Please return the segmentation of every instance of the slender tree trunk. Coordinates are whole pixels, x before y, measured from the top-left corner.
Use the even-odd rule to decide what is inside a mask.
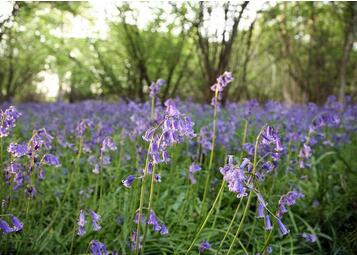
[[[345,41],[343,49],[343,54],[341,63],[340,68],[340,85],[339,98],[340,102],[344,101],[346,82],[346,78],[347,68],[349,60],[349,58],[353,45],[356,36],[357,24],[357,2],[353,2],[349,3],[349,8],[351,8],[352,16],[350,21],[347,27],[347,32]]]

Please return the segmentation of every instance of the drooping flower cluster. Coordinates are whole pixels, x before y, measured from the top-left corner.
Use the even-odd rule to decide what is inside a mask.
[[[2,234],[8,234],[14,232],[18,232],[22,230],[23,228],[23,224],[16,216],[12,215],[11,214],[11,218],[12,224],[14,226],[10,227],[10,226],[6,221],[1,218],[0,219],[0,228],[2,232]]]
[[[8,151],[11,155],[11,161],[5,170],[5,179],[8,184],[13,184],[13,190],[18,190],[26,185],[26,195],[32,197],[36,195],[36,189],[33,180],[30,176],[35,175],[41,180],[45,179],[44,166],[59,166],[60,164],[58,157],[50,153],[48,153],[51,148],[51,145],[53,138],[45,129],[41,129],[37,130],[34,130],[31,138],[27,144],[9,143]]]
[[[136,178],[134,175],[129,175],[127,178],[122,180],[123,185],[128,188],[130,188]]]
[[[323,112],[318,115],[313,119],[311,125],[310,123],[308,134],[305,138],[303,142],[299,151],[299,167],[302,168],[308,167],[307,161],[309,160],[312,155],[312,147],[316,141],[314,135],[323,137],[325,140],[325,135],[319,131],[324,127],[335,127],[339,125],[341,121],[334,109],[333,111],[329,111]],[[325,144],[329,144],[329,141],[325,141]],[[327,106],[329,103],[327,101]]]
[[[228,182],[228,187],[230,191],[236,193],[237,197],[240,198],[248,195],[247,194],[246,190],[247,192],[246,174],[244,172],[246,168],[246,172],[250,172],[252,167],[252,164],[249,159],[245,158],[242,163],[238,166],[234,164],[234,160],[232,155],[228,155],[228,162],[225,166],[220,168],[220,172],[223,176],[224,181]]]
[[[154,231],[159,233],[162,235],[166,235],[168,234],[168,230],[165,224],[164,223],[160,224],[153,210],[150,210],[147,222],[146,222],[148,225],[152,225]],[[138,212],[137,212],[134,219],[134,223],[137,224],[138,224],[139,214]],[[145,224],[145,218],[144,214],[142,214],[141,221],[141,222]]]
[[[141,235],[138,240],[138,245],[136,245],[136,243],[137,235],[136,231],[134,231],[131,236],[131,244],[130,242],[131,250],[133,250],[134,251],[136,246],[137,246],[139,250],[142,248],[142,241],[143,237]]]
[[[110,165],[111,161],[110,156],[107,154],[111,151],[115,151],[117,150],[117,146],[116,145],[111,137],[105,137],[101,144],[99,160],[99,163],[96,156],[95,155],[91,155],[88,159],[89,163],[94,167],[92,171],[95,174],[99,174],[100,172],[101,167],[102,167]]]
[[[297,199],[303,198],[304,196],[303,194],[294,190],[293,190],[282,196],[281,197],[278,204],[278,210],[276,216],[274,216],[277,222],[279,231],[282,236],[287,235],[289,232],[288,228],[283,224],[282,220],[283,214],[284,214],[288,211],[287,210],[286,206],[291,206],[295,204]],[[267,207],[267,204],[260,193],[258,193],[258,201],[257,214],[257,218],[265,218],[265,229],[269,231],[273,228],[271,223],[269,214],[264,215],[264,212]]]
[[[108,255],[108,250],[107,252],[106,246],[105,244],[101,242],[96,240],[92,240],[90,243],[90,251],[92,255]]]
[[[233,81],[233,77],[231,73],[226,71],[227,72],[225,72],[217,78],[217,83],[211,86],[211,91],[218,92],[217,97],[215,96],[212,98],[211,105],[218,107],[220,103],[219,103],[222,98],[222,93],[225,87],[232,81]]]
[[[255,170],[255,175],[259,181],[263,181],[264,177],[269,173],[273,171],[278,165],[278,161],[280,160],[282,153],[284,149],[282,145],[281,140],[274,128],[268,125],[261,134],[260,146],[259,151],[261,156],[261,163],[260,167]],[[247,149],[253,151],[250,153],[254,154],[255,147],[250,146],[249,149],[247,144],[246,147]]]
[[[289,192],[285,195],[282,195],[280,198],[278,205],[278,209],[277,216],[280,218],[282,218],[283,214],[288,213],[287,206],[291,206],[295,204],[297,200],[297,199],[304,198],[304,195],[301,193],[295,190]]]
[[[150,92],[150,97],[154,98],[160,91],[161,87],[165,85],[166,81],[162,79],[158,79],[156,82],[152,82],[149,88]]]
[[[195,135],[193,129],[194,124],[189,117],[181,113],[177,108],[173,100],[168,99],[165,103],[166,108],[164,116],[160,120],[160,124],[154,127],[148,129],[143,137],[144,141],[150,142],[150,146],[149,155],[150,155],[149,172],[152,165],[170,161],[168,149],[175,144],[183,142],[185,138],[193,138]]]
[[[202,169],[201,166],[193,162],[190,166],[189,169],[189,178],[191,182],[191,184],[195,184],[196,182],[196,180],[194,174],[195,173],[201,170]]]
[[[77,233],[79,236],[83,236],[86,232],[86,228],[85,227],[87,222],[85,219],[85,212],[84,210],[80,210],[79,219],[78,217],[77,226],[78,226]],[[92,222],[92,229],[97,232],[101,229],[101,225],[100,227],[99,222],[101,220],[101,216],[92,210],[91,209],[90,214]]]
[[[3,112],[0,108],[0,137],[5,137],[9,135],[10,129],[11,129],[16,126],[16,121],[21,115],[14,106],[10,106],[9,108],[4,111]]]

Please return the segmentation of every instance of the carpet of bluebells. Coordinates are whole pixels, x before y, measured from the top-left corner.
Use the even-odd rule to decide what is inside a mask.
[[[357,250],[356,210],[357,184],[356,176],[357,164],[357,107],[347,97],[343,105],[331,96],[323,106],[312,104],[288,106],[273,100],[262,105],[253,100],[245,103],[228,103],[220,105],[221,93],[234,77],[226,71],[211,88],[213,97],[211,106],[172,98],[161,104],[158,99],[161,87],[166,85],[162,79],[150,85],[150,103],[123,102],[115,103],[92,101],[70,104],[61,102],[49,104],[29,103],[16,105],[2,104],[0,115],[1,161],[0,200],[0,254],[351,254]]]

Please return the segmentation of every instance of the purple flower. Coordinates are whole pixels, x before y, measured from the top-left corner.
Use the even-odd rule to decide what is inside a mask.
[[[232,81],[233,81],[233,78],[231,72],[227,72],[227,71],[225,72],[217,78],[217,83],[211,86],[211,90],[214,91],[222,92],[225,87]]]
[[[48,165],[59,166],[60,164],[58,157],[54,155],[50,154],[46,154],[43,158],[43,162]]]
[[[0,117],[0,137],[5,137],[9,135],[9,132],[11,128],[15,127],[15,123],[19,116],[20,118],[21,114],[21,113],[18,112],[14,106],[10,106],[9,108],[4,111],[1,110]]]
[[[287,193],[287,194],[280,197],[278,207],[278,214],[277,212],[278,217],[282,217],[282,215],[288,212],[286,206],[291,206],[295,204],[297,199],[303,198],[304,196],[303,194],[294,190]]]
[[[154,178],[155,182],[161,182],[161,175],[160,174],[156,174]]]
[[[36,194],[36,188],[33,186],[29,186],[26,188],[25,195],[28,197],[34,198]],[[23,179],[22,180],[23,182]]]
[[[95,164],[93,169],[92,172],[93,173],[97,175],[100,173],[100,165],[99,164]]]
[[[306,241],[311,242],[316,242],[317,240],[317,236],[314,234],[302,233],[302,235],[301,235]]]
[[[290,232],[282,222],[280,219],[277,219],[278,227],[280,234],[284,236],[285,235],[286,235]]]
[[[136,231],[134,231],[131,237],[131,249],[134,250],[135,250],[136,244],[136,239],[137,235]],[[142,236],[139,237],[138,247],[139,251],[142,247]]]
[[[264,206],[260,203],[258,203],[257,210],[257,218],[263,218],[265,217],[264,212]]]
[[[271,162],[267,161],[268,162],[264,162],[262,165],[262,169],[269,173],[270,172],[274,169],[274,166]]]
[[[3,234],[7,234],[13,232],[13,230],[8,224],[6,221],[0,218],[0,229],[2,230]]]
[[[114,142],[112,138],[111,137],[107,137],[103,140],[102,144],[101,151],[105,152],[109,151],[113,151],[117,150],[117,147]]]
[[[110,165],[111,161],[110,157],[106,155],[105,154],[102,158],[102,163],[105,167],[106,166]]]
[[[100,242],[96,240],[92,240],[90,243],[90,251],[92,255],[108,255],[108,252],[107,252],[105,244]]]
[[[266,252],[269,254],[271,254],[273,250],[271,246],[269,246],[266,248]]]
[[[223,179],[228,183],[228,187],[230,191],[236,193],[238,198],[242,197],[247,196],[246,189],[244,181],[245,180],[245,176],[243,172],[243,169],[232,164],[232,162],[228,162],[223,168],[220,168],[220,171],[223,176]],[[242,164],[246,166],[246,163]]]
[[[99,221],[101,220],[101,216],[96,213],[92,210],[91,212],[92,222],[92,226],[94,231],[98,231],[102,228],[101,227],[98,222]]]
[[[255,151],[254,145],[247,143],[246,142],[243,146],[243,148],[246,152],[247,154],[251,156],[254,155],[254,151]]]
[[[8,148],[8,152],[12,154],[12,156],[17,157],[21,157],[27,154],[28,154],[28,148],[27,144],[24,144],[10,143]]]
[[[260,204],[262,204],[265,208],[267,205],[267,204],[264,199],[262,195],[260,194],[262,193],[257,193],[257,197]]]
[[[80,210],[79,218],[77,223],[78,229],[77,233],[79,236],[83,236],[86,233],[85,228],[86,221],[85,219],[85,215],[83,210]]]
[[[276,141],[275,147],[275,151],[279,152],[283,151],[283,146],[282,148],[281,142],[279,138],[277,138]]]
[[[85,132],[88,127],[90,127],[91,123],[92,122],[88,119],[84,119],[82,120],[77,124],[76,131],[76,136],[79,137],[83,137]]]
[[[160,91],[161,87],[165,85],[166,81],[162,79],[158,79],[156,82],[152,82],[149,88],[150,92],[150,97],[155,97]]]
[[[22,230],[23,228],[23,223],[16,217],[12,215],[11,217],[13,226],[13,231],[17,232]]]
[[[189,178],[192,184],[195,184],[196,182],[196,180],[193,174],[201,170],[201,166],[193,162],[190,166],[189,169]]]
[[[208,241],[204,240],[203,240],[200,245],[199,249],[199,253],[203,253],[205,250],[209,250],[211,247],[211,245]]]
[[[139,212],[136,212],[134,219],[134,223],[137,224],[138,224],[139,216]],[[140,215],[142,216],[141,219],[141,224],[143,224],[144,223],[145,225],[145,215],[144,214]]]
[[[308,159],[311,157],[312,153],[311,147],[308,145],[304,143],[302,148],[301,149],[299,153],[299,157],[301,158]]]
[[[123,185],[128,188],[131,187],[135,179],[135,176],[133,175],[129,175],[126,179],[122,180]]]
[[[269,214],[266,214],[265,219],[265,229],[269,231],[273,229],[271,228],[273,228],[271,223]]]
[[[149,217],[147,223],[147,224],[152,225],[153,225],[153,228],[155,232],[159,232],[161,229],[161,227],[158,222],[154,212],[151,210],[150,209]]]
[[[167,235],[168,234],[168,230],[165,224],[162,224],[161,227],[160,234],[163,235]]]

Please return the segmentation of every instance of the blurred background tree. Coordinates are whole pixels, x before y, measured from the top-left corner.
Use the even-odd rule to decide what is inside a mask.
[[[66,100],[72,102],[86,99],[129,100],[146,101],[150,83],[162,77],[167,83],[160,95],[162,102],[169,97],[191,98],[200,102],[209,102],[212,95],[209,89],[218,75],[226,70],[232,71],[235,79],[223,96],[223,101],[239,101],[251,99],[266,100],[283,100],[290,103],[311,101],[322,104],[329,95],[334,94],[342,100],[345,94],[357,98],[357,2],[286,2],[274,4],[270,3],[234,2],[163,3],[154,5],[149,3],[115,3],[104,10],[100,21],[96,12],[100,11],[98,7],[86,2],[8,2],[8,13],[0,13],[0,100],[22,101]],[[145,6],[146,13],[141,12]]]

